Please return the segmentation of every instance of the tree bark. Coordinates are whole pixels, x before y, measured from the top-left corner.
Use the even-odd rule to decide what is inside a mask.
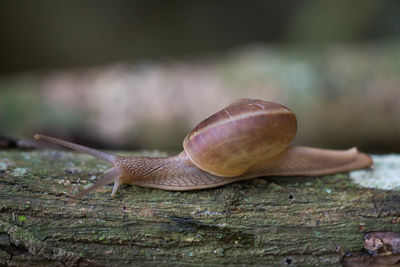
[[[215,265],[223,264],[240,265],[244,264],[273,265],[291,264],[296,265],[340,265],[346,253],[360,251],[364,248],[364,234],[375,231],[388,231],[399,232],[400,198],[398,191],[363,188],[353,183],[348,174],[342,174],[319,177],[276,177],[260,178],[228,185],[213,189],[183,192],[174,192],[131,186],[122,186],[114,197],[109,196],[113,186],[106,186],[70,206],[68,195],[82,190],[99,178],[109,166],[99,160],[78,153],[48,150],[27,152],[10,151],[0,151],[0,264],[24,266],[84,265],[188,265],[192,264]]]

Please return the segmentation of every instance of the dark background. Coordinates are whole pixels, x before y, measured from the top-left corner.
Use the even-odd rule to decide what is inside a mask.
[[[259,43],[279,45],[323,45],[333,42],[357,42],[376,41],[400,37],[400,2],[387,0],[323,1],[314,0],[308,1],[210,1],[107,1],[103,0],[95,1],[40,1],[2,1],[0,11],[0,73],[16,73],[25,71],[82,66],[110,63],[117,61],[132,62],[150,59],[161,60],[172,58],[191,58],[221,51],[249,43]]]

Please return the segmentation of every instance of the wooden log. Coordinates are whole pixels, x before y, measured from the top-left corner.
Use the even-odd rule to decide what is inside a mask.
[[[213,189],[184,192],[174,192],[130,186],[122,186],[114,197],[110,196],[112,186],[107,186],[72,205],[68,204],[68,195],[82,190],[99,178],[109,166],[98,160],[79,153],[50,150],[26,152],[8,150],[0,152],[0,264],[24,266],[85,265],[188,265],[192,264],[215,265],[225,264],[238,265],[246,264],[253,265],[341,265],[344,255],[364,249],[364,234],[374,231],[387,231],[400,232],[400,195],[398,191],[363,188],[352,181],[347,173],[320,177],[278,177],[260,178],[228,185]],[[363,176],[372,177],[376,171],[366,171]],[[380,168],[395,168],[386,165]]]

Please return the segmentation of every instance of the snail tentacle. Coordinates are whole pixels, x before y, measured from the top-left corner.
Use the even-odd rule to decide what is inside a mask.
[[[69,196],[73,199],[79,199],[85,195],[90,193],[94,191],[103,186],[110,184],[114,182],[114,187],[111,195],[114,195],[118,188],[120,184],[120,179],[122,175],[122,171],[119,167],[115,167],[110,169],[109,169],[104,177],[94,183],[93,185],[77,194],[72,196]]]
[[[96,149],[90,148],[85,146],[70,142],[56,138],[37,134],[33,136],[36,140],[43,139],[50,142],[67,147],[74,150],[91,155],[99,159],[103,160],[112,164],[116,164],[115,163],[118,157],[116,155],[109,153],[104,152]]]

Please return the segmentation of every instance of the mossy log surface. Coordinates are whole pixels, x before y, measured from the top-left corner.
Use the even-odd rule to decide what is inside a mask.
[[[281,265],[285,264],[300,265],[340,265],[345,253],[363,250],[363,237],[368,231],[389,231],[400,232],[400,195],[398,191],[393,191],[363,188],[353,183],[347,174],[318,177],[272,177],[255,179],[206,190],[183,192],[174,192],[131,186],[122,186],[114,197],[110,196],[112,186],[106,186],[73,205],[68,204],[68,195],[82,190],[99,178],[109,166],[98,160],[79,153],[49,150],[26,152],[8,150],[0,152],[0,265],[35,266],[74,265],[189,265],[193,264],[210,265],[228,264],[233,265]]]

